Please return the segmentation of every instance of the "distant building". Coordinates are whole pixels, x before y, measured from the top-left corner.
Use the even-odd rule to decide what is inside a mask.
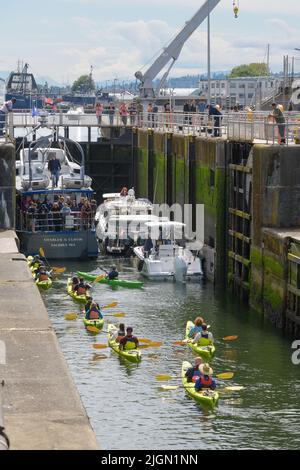
[[[278,77],[241,77],[237,78],[216,80],[211,80],[211,104],[219,104],[225,108],[229,108],[238,105],[243,107],[253,105],[258,109],[261,102],[270,97],[276,96],[282,86],[282,78]],[[201,80],[199,84],[199,89],[200,97],[207,99],[208,81],[206,80]]]

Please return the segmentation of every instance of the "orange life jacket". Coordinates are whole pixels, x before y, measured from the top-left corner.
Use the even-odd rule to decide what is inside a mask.
[[[212,384],[212,376],[201,376],[200,378],[202,386],[207,388],[211,386]]]
[[[89,316],[90,320],[99,319],[100,315],[99,317],[99,312],[95,310],[91,310],[89,314]]]
[[[39,281],[47,281],[49,279],[47,274],[42,273],[40,274],[39,275]]]
[[[86,289],[83,287],[79,287],[77,291],[77,294],[80,295],[85,295],[86,293]]]

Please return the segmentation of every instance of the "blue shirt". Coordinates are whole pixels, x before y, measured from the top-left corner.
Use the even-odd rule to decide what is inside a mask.
[[[201,326],[197,326],[195,325],[190,331],[188,334],[189,339],[190,338],[193,338],[197,333],[201,333],[202,332],[202,328]]]

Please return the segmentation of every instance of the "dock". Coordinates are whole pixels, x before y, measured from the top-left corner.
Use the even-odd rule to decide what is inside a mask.
[[[25,258],[18,250],[17,238],[14,232],[8,230],[0,232],[0,284],[2,293],[0,307],[0,342],[1,346],[0,369],[0,381],[5,380],[2,391],[4,430],[10,439],[10,449],[21,450],[94,450],[100,448],[65,361],[38,289],[34,283]]]

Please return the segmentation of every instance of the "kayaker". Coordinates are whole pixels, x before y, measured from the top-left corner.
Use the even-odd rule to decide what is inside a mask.
[[[79,281],[80,282],[76,285],[74,290],[77,294],[78,295],[85,295],[87,294],[87,290],[91,288],[91,286],[85,282],[83,278],[80,278]]]
[[[200,357],[196,357],[194,361],[194,362],[193,366],[186,371],[185,376],[187,378],[187,382],[196,382],[196,380],[200,377],[201,373],[200,372],[199,367],[203,362],[202,358]]]
[[[212,376],[213,374],[213,370],[208,363],[204,363],[206,364],[202,364],[199,366],[200,376],[197,380],[195,384],[195,390],[198,392],[202,390],[203,389],[209,389],[214,390],[216,387],[216,382],[213,378]]]
[[[115,339],[116,342],[120,342],[121,339],[126,336],[125,328],[125,324],[124,323],[120,323],[119,325],[119,329],[118,330],[116,329],[111,332],[111,336]]]
[[[35,255],[29,265],[30,269],[32,267],[38,268],[40,264],[43,264],[43,260],[41,259],[39,255]]]
[[[202,329],[201,333],[197,333],[193,340],[193,343],[197,343],[203,338],[210,340],[210,344],[213,344],[214,340],[212,333],[208,331],[208,328],[206,324],[204,322],[202,325]]]
[[[189,338],[195,338],[195,337],[197,334],[202,332],[202,324],[204,323],[204,319],[203,318],[199,316],[194,321],[194,325],[189,332],[188,335]]]
[[[99,304],[91,298],[87,303],[85,306],[85,318],[88,320],[95,320],[102,319],[103,317],[102,313],[101,313]]]
[[[73,293],[75,291],[75,287],[79,284],[79,281],[77,277],[73,277],[72,280],[72,289]]]
[[[139,345],[139,342],[137,337],[132,335],[133,331],[133,328],[131,327],[127,327],[126,330],[126,335],[120,339],[119,346],[120,350],[128,350],[137,349]]]
[[[49,280],[49,276],[47,272],[44,267],[40,267],[36,275],[36,280],[40,282],[44,281],[48,281]]]
[[[119,274],[117,270],[116,271],[116,266],[112,266],[110,271],[109,271],[107,275],[107,279],[112,280],[117,279]]]

